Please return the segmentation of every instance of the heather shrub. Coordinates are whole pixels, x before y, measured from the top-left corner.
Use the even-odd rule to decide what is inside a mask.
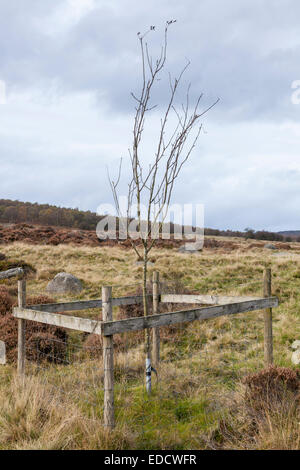
[[[12,307],[14,303],[14,301],[9,292],[8,288],[4,285],[0,285],[0,316],[6,315],[7,313],[11,312]]]
[[[26,321],[26,359],[34,361],[41,361],[45,360],[59,363],[63,361],[66,355],[67,343],[67,332],[62,328],[30,321]],[[17,304],[8,293],[8,290],[2,285],[0,291],[0,339],[5,342],[8,362],[16,362],[17,356],[18,320],[12,316],[12,307]],[[34,305],[44,303],[54,303],[53,299],[43,295],[33,297],[28,297],[27,302],[28,305]]]
[[[260,416],[275,412],[280,409],[282,411],[287,405],[290,409],[291,402],[294,402],[296,406],[299,402],[300,394],[300,373],[290,368],[271,366],[255,374],[248,375],[244,380],[245,388],[245,402],[249,411]]]

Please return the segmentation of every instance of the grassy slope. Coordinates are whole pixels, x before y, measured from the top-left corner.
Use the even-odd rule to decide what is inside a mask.
[[[190,324],[176,330],[164,338],[162,352],[163,360],[160,372],[160,381],[149,402],[143,391],[143,358],[141,340],[136,336],[127,351],[119,353],[116,359],[116,397],[118,425],[113,435],[108,435],[100,426],[102,395],[101,387],[92,388],[87,404],[84,398],[88,386],[94,378],[99,362],[89,360],[79,368],[74,365],[49,369],[47,383],[59,382],[59,374],[63,374],[62,382],[69,394],[76,384],[78,395],[82,389],[82,400],[60,397],[62,407],[57,406],[58,398],[51,389],[42,389],[32,379],[24,391],[14,379],[12,366],[0,369],[0,448],[168,448],[184,449],[214,447],[218,443],[221,419],[229,421],[231,426],[242,430],[245,419],[237,413],[242,395],[239,379],[246,371],[258,369],[262,364],[262,312],[255,312],[230,319],[225,317],[212,321]],[[273,293],[281,299],[280,307],[274,311],[275,364],[291,366],[289,344],[296,338],[300,339],[299,307],[300,297],[300,248],[281,255],[265,250],[247,250],[247,243],[238,239],[241,249],[228,253],[215,250],[192,256],[180,254],[173,250],[153,250],[152,256],[156,259],[155,267],[164,281],[180,280],[186,287],[202,293],[245,294],[261,295],[262,289],[262,272],[265,265],[271,266],[273,274]],[[134,254],[117,247],[107,248],[74,247],[67,245],[54,247],[13,244],[1,247],[1,251],[13,258],[21,258],[38,268],[37,278],[28,281],[29,294],[43,294],[48,280],[59,271],[71,272],[84,282],[84,290],[79,298],[100,298],[101,284],[114,285],[114,295],[124,295],[134,291],[141,278],[141,267],[136,265]],[[235,442],[232,436],[222,442],[225,447],[269,448],[288,448],[300,443],[289,435],[294,432],[294,422],[283,422],[283,417],[277,417],[281,423],[260,430],[256,437],[244,435],[245,442]],[[93,420],[83,419],[82,416],[93,416]],[[89,406],[92,400],[97,406]]]

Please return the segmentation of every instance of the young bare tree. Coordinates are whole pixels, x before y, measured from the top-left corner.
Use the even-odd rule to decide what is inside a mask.
[[[216,104],[218,100],[204,110],[198,111],[202,95],[201,93],[191,107],[189,98],[190,86],[188,86],[184,103],[177,109],[175,99],[183,76],[189,65],[189,62],[185,65],[178,76],[173,79],[169,73],[169,95],[165,109],[161,115],[155,150],[152,159],[147,162],[142,152],[142,144],[147,114],[158,106],[152,104],[151,99],[154,88],[159,83],[161,74],[165,68],[167,57],[168,33],[169,28],[176,20],[166,21],[163,42],[159,56],[154,60],[150,54],[148,45],[145,38],[148,33],[156,29],[153,25],[145,34],[137,33],[141,52],[142,78],[141,88],[138,94],[132,92],[132,96],[136,103],[133,130],[133,140],[132,147],[129,151],[131,176],[128,185],[128,193],[126,215],[121,210],[118,197],[118,187],[120,180],[122,159],[120,165],[119,172],[116,182],[109,178],[119,220],[119,229],[125,230],[128,234],[128,227],[133,217],[136,221],[136,227],[139,240],[130,238],[132,246],[139,259],[143,259],[143,301],[144,315],[148,317],[147,286],[149,253],[160,234],[167,215],[175,182],[178,177],[183,166],[190,156],[196,144],[202,129],[200,118]],[[150,331],[148,328],[145,332],[146,375],[147,392],[151,392],[151,354]],[[135,214],[131,213],[134,205],[136,209]],[[142,207],[147,209],[142,214]]]

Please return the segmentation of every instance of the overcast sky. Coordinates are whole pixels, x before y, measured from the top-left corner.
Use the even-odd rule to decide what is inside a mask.
[[[0,197],[94,210],[101,204],[112,201],[105,166],[115,173],[120,157],[127,158],[127,150],[131,144],[134,104],[129,92],[138,90],[140,82],[140,61],[137,31],[145,32],[152,24],[157,29],[147,37],[155,56],[161,41],[165,20],[178,20],[170,29],[167,68],[174,77],[189,59],[191,64],[186,74],[186,83],[192,82],[191,99],[204,92],[203,107],[220,97],[220,103],[203,118],[204,131],[193,154],[181,173],[173,198],[176,203],[203,203],[205,207],[205,227],[242,229],[249,227],[272,230],[300,229],[300,105],[292,103],[293,82],[300,79],[300,39],[299,28],[300,4],[298,0],[151,0],[145,2],[131,0],[0,0],[0,80],[6,84],[6,102],[0,105]],[[151,114],[145,137],[145,147],[155,139],[155,125],[164,107],[166,94],[162,86],[155,96],[158,106]],[[123,176],[126,181],[127,168],[125,164]]]

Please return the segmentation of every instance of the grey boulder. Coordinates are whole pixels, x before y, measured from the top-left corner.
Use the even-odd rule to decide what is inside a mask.
[[[179,248],[178,251],[179,253],[183,253],[192,254],[201,252],[203,248],[203,244],[201,243],[194,242],[192,243],[186,243]]]
[[[83,288],[81,281],[74,276],[68,273],[62,272],[56,275],[53,280],[48,283],[46,290],[50,293],[80,293]]]
[[[276,246],[270,243],[268,243],[264,245],[264,248],[274,250],[278,249],[276,247]]]

